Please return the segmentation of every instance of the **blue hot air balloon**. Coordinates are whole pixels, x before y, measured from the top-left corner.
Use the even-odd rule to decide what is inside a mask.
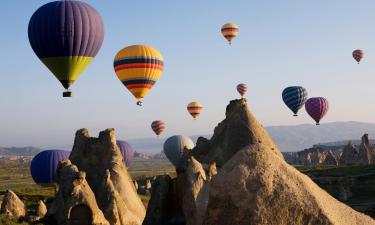
[[[125,166],[128,167],[130,166],[133,160],[134,156],[134,151],[130,144],[127,142],[122,140],[118,140],[117,143],[118,146],[121,152]]]
[[[62,96],[71,98],[72,94],[68,89],[74,83],[89,64],[91,63],[101,47],[104,37],[104,27],[102,19],[99,13],[92,7],[86,3],[81,1],[63,0],[65,1],[54,1],[41,6],[32,16],[29,23],[28,30],[29,41],[34,52],[55,76],[67,91]]]
[[[308,96],[307,92],[305,88],[300,86],[292,86],[285,88],[282,93],[282,98],[284,102],[287,106],[294,114],[294,116],[297,116],[298,110],[303,106],[306,101]]]
[[[163,148],[166,156],[173,165],[177,167],[179,165],[181,157],[183,153],[184,149],[190,149],[194,148],[194,144],[192,140],[189,137],[181,135],[174,135],[176,136],[169,137],[165,142]]]
[[[30,167],[30,171],[33,179],[35,183],[42,184],[50,184],[54,182],[55,180],[56,172],[58,164],[61,161],[69,158],[70,152],[71,151],[59,150],[46,150],[39,153],[32,159]]]

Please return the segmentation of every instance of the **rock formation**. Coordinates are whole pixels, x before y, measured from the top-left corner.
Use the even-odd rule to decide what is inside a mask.
[[[358,163],[358,155],[359,153],[357,148],[349,141],[347,145],[343,150],[343,154],[341,156],[339,160],[339,164],[342,165],[354,165]]]
[[[361,140],[362,140],[361,144],[359,148],[358,159],[359,162],[358,163],[362,165],[366,165],[375,164],[375,151],[369,140],[368,135],[369,134],[364,134]]]
[[[59,185],[59,189],[51,206],[48,210],[46,217],[58,224],[82,224],[138,225],[142,223],[145,215],[145,209],[137,194],[133,183],[122,161],[122,155],[116,144],[116,140],[114,129],[108,129],[99,133],[99,138],[92,138],[86,129],[77,130],[73,149],[69,159],[60,163],[57,173],[57,180]]]
[[[323,164],[325,165],[329,165],[336,166],[338,165],[338,162],[336,158],[335,157],[335,156],[331,150],[327,151]]]
[[[155,185],[144,225],[151,224],[172,224],[171,219],[166,223],[150,223],[148,218],[178,218],[182,214],[187,224],[202,225],[230,225],[234,224],[281,225],[300,225],[305,224],[324,225],[375,224],[371,218],[355,211],[332,197],[299,171],[285,162],[281,154],[261,125],[255,119],[248,109],[246,99],[231,101],[227,108],[226,118],[217,126],[211,139],[199,138],[195,149],[184,155],[176,179],[164,178],[159,177]],[[169,200],[175,205],[175,214],[166,213]],[[213,166],[213,162],[217,162],[217,169]],[[159,182],[163,180],[163,185]],[[177,186],[177,190],[172,188]]]
[[[4,195],[3,200],[1,204],[0,214],[5,214],[11,216],[21,217],[25,216],[26,213],[25,206],[24,204],[14,192],[8,189]]]
[[[43,218],[46,214],[47,212],[47,208],[43,201],[41,200],[39,200],[38,205],[36,212],[36,216],[39,218]]]

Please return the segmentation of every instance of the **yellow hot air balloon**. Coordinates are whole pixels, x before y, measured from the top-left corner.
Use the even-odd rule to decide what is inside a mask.
[[[187,109],[188,111],[194,119],[198,119],[197,118],[200,114],[203,108],[202,104],[199,102],[192,102],[188,104]]]
[[[229,44],[231,44],[233,39],[236,37],[239,32],[239,29],[237,24],[233,23],[227,23],[222,26],[221,31],[224,37],[228,40]]]
[[[137,105],[142,106],[142,99],[147,95],[149,91],[160,77],[163,71],[163,58],[159,51],[149,46],[141,45],[133,45],[125,48],[119,51],[116,55],[114,61],[114,69],[117,75],[120,80],[124,85],[134,96],[137,100]]]

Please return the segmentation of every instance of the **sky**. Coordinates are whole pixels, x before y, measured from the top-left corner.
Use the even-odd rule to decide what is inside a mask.
[[[240,98],[235,88],[238,83],[248,83],[249,90],[246,96],[250,109],[264,126],[314,123],[302,108],[299,117],[295,118],[280,98],[283,88],[292,85],[300,85],[306,88],[310,97],[321,96],[328,98],[330,110],[322,122],[345,121],[375,122],[375,13],[375,1],[371,0],[329,0],[303,1],[291,0],[277,1],[221,0],[209,1],[193,0],[187,1],[165,0],[154,1],[148,0],[87,0],[102,16],[105,27],[105,38],[98,55],[72,87],[74,98],[62,98],[63,87],[35,55],[29,44],[27,30],[29,20],[34,11],[49,1],[41,0],[3,0],[0,4],[0,48],[3,52],[0,56],[0,146],[23,146],[28,145],[49,148],[71,145],[76,130],[84,127],[89,129],[91,135],[97,136],[99,131],[109,127],[115,128],[119,139],[128,139],[154,137],[149,125],[153,120],[162,119],[168,126],[163,136],[167,137],[176,134],[195,135],[211,133],[218,122],[224,118],[226,105],[233,99]],[[133,44],[144,44],[152,46],[163,54],[165,66],[163,75],[145,99],[143,108],[136,106],[134,97],[122,85],[113,70],[113,58],[120,49]],[[220,33],[221,26],[229,21],[239,24],[240,33],[230,47]],[[200,101],[205,106],[198,121],[193,121],[185,108],[190,101]],[[357,48],[365,50],[365,58],[359,66],[351,56],[352,51]]]

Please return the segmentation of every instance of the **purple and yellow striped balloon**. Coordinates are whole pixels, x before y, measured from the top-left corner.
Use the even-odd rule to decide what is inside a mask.
[[[319,125],[320,120],[325,116],[328,111],[329,107],[328,101],[326,98],[322,97],[314,97],[308,99],[305,104],[305,108],[308,114],[316,121],[316,125]]]
[[[231,45],[233,39],[238,35],[239,31],[238,25],[234,23],[227,23],[223,25],[221,29],[221,32],[224,37],[229,43]]]
[[[241,83],[237,85],[237,90],[238,92],[241,96],[242,97],[245,95],[248,89],[248,88],[247,84]]]

